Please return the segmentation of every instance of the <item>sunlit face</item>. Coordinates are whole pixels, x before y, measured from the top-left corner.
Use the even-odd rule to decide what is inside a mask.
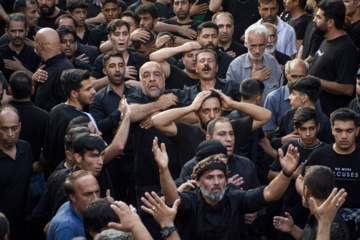
[[[75,53],[76,49],[76,39],[75,39],[73,34],[65,34],[67,35],[63,35],[61,40],[60,41],[61,50],[65,55],[67,58],[72,59]]]
[[[109,23],[113,20],[118,18],[119,16],[120,10],[118,5],[114,3],[110,2],[107,2],[103,7],[101,11],[103,13],[107,24]]]
[[[359,0],[343,0],[343,2],[346,8],[346,15],[350,17],[354,16],[354,15],[356,12],[356,8],[360,6]]]
[[[77,162],[78,163],[80,168],[87,171],[92,171],[97,176],[99,176],[101,172],[103,165],[105,150],[100,153],[98,150],[93,150],[91,151],[86,151],[83,157],[81,156],[77,153],[75,153],[75,157]]]
[[[145,13],[147,14],[138,15],[140,19],[140,28],[145,28],[149,30],[153,30],[154,26],[155,26],[155,22],[150,13]]]
[[[192,50],[192,51],[185,53],[183,58],[182,58],[186,71],[193,73],[196,73],[196,57],[198,53],[201,50]]]
[[[296,7],[296,6],[294,2],[296,1],[290,0],[285,0],[283,1],[284,5],[286,11],[289,12],[293,11]]]
[[[163,94],[165,87],[165,79],[159,64],[153,62],[149,62],[145,64],[144,64],[140,70],[140,79],[142,90],[145,95],[155,99],[159,97]]]
[[[197,40],[203,48],[207,49],[211,49],[215,51],[217,50],[219,39],[219,35],[216,29],[214,28],[204,28],[200,34],[201,35],[197,37]]]
[[[219,141],[226,147],[227,151],[227,157],[230,157],[233,153],[234,149],[234,145],[235,141],[234,132],[232,126],[230,122],[217,122],[215,125],[213,136],[211,136],[211,138]]]
[[[198,111],[197,112],[199,119],[199,123],[202,129],[206,130],[207,128],[208,123],[212,120],[221,116],[222,113],[221,106],[219,99],[215,97],[211,97],[211,98],[206,99],[202,104]]]
[[[97,181],[95,177],[88,175],[89,176],[85,176],[78,179],[74,182],[75,195],[70,195],[71,202],[73,205],[76,211],[82,216],[86,207],[86,205],[100,197],[100,189]]]
[[[133,18],[128,16],[124,16],[123,18],[122,16],[122,20],[126,22],[130,25],[130,33],[132,33],[137,27],[135,22]]]
[[[36,3],[32,4],[28,1],[26,1],[26,9],[24,13],[25,17],[26,17],[27,23],[29,28],[33,28],[33,27],[37,26],[38,22],[38,20],[40,16],[38,12],[38,6]]]
[[[228,15],[223,14],[219,14],[221,15],[218,15],[215,21],[219,29],[219,39],[221,44],[225,44],[230,42],[232,39],[232,38],[234,31],[234,26],[231,19]]]
[[[355,149],[355,139],[359,132],[359,128],[356,128],[354,121],[335,121],[333,126],[331,127],[332,131],[332,133],[335,139],[335,143],[334,147],[337,152],[341,154],[345,154],[350,153]]]
[[[113,49],[118,52],[121,53],[125,52],[126,51],[129,44],[130,36],[129,30],[128,30],[127,26],[123,25],[121,26],[116,28],[115,32],[112,32],[110,35],[110,39],[113,45]]]
[[[15,20],[11,21],[9,25],[9,29],[6,29],[6,31],[9,37],[11,44],[17,47],[19,47],[23,45],[27,33],[25,23],[21,21],[13,21]]]
[[[295,110],[302,106],[303,106],[303,101],[304,95],[299,92],[295,90],[293,90],[290,94],[289,98],[291,106],[292,106],[292,109],[296,109]]]
[[[317,144],[317,140],[316,135],[319,129],[318,123],[317,125],[314,120],[310,120],[303,123],[299,128],[295,128],[298,133],[300,137],[300,141],[302,145],[309,148],[309,147],[313,147]]]
[[[41,12],[43,16],[47,17],[52,15],[55,11],[56,6],[57,2],[58,1],[52,0],[38,0],[39,5],[40,9]]]
[[[328,31],[327,22],[325,19],[324,12],[323,10],[319,9],[316,14],[313,21],[314,28],[314,32],[319,35],[323,35],[327,34]]]
[[[268,38],[268,42],[266,46],[265,52],[271,54],[275,52],[276,48],[277,39],[277,35],[276,30],[272,27],[267,28],[267,29],[269,33]]]
[[[205,81],[208,80],[213,80],[215,77],[218,70],[218,66],[216,62],[215,56],[213,53],[209,52],[202,52],[197,55],[196,73],[197,72],[200,78],[201,79]]]
[[[258,7],[259,13],[262,19],[262,22],[268,22],[274,24],[276,21],[278,10],[279,7],[276,0],[274,0],[270,3],[260,3],[260,6]]]
[[[73,19],[69,18],[64,18],[60,20],[59,23],[59,28],[63,26],[69,27],[70,28],[76,31],[76,29]]]
[[[11,110],[6,110],[1,113],[0,114],[0,145],[5,148],[9,149],[13,147],[14,147],[18,140],[21,127],[21,124],[20,124],[18,115],[13,111]]]
[[[77,99],[78,101],[82,106],[89,105],[93,102],[96,91],[93,86],[93,83],[91,79],[86,79],[88,80],[83,80],[81,83],[82,87],[77,91]]]
[[[261,60],[265,51],[267,40],[264,34],[259,36],[254,34],[255,33],[250,33],[248,37],[248,42],[246,42],[246,44],[248,48],[248,53],[250,58],[254,60]]]
[[[291,63],[289,69],[289,74],[286,74],[286,76],[289,82],[292,82],[299,79],[307,76],[307,72],[305,64],[301,63]]]
[[[218,169],[216,169],[209,172],[203,174],[197,183],[198,187],[200,187],[203,197],[211,202],[215,203],[221,201],[223,197],[225,192],[226,182],[226,178],[224,172]]]
[[[76,8],[69,14],[71,15],[76,19],[78,26],[84,26],[86,17],[87,15],[87,10],[83,8]]]
[[[173,9],[176,16],[179,20],[183,20],[187,18],[189,14],[190,10],[190,6],[189,0],[174,0]]]
[[[135,51],[141,55],[146,59],[149,59],[149,55],[155,51],[156,51],[156,47],[155,45],[151,46],[152,45],[147,45],[141,44],[140,47],[135,49]]]
[[[108,77],[110,84],[112,84],[116,86],[119,86],[123,84],[124,83],[124,79],[126,68],[126,66],[123,59],[119,57],[110,57],[107,61],[104,67],[104,75],[105,73]]]

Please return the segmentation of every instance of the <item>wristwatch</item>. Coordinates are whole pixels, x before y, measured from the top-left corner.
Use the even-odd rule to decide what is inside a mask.
[[[163,238],[168,237],[170,236],[172,232],[176,231],[176,227],[174,226],[166,226],[159,232],[161,233]]]

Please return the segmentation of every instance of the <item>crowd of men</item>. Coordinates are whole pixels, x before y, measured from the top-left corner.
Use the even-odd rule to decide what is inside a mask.
[[[262,239],[266,240],[307,239],[360,239],[360,182],[360,91],[360,0],[85,0],[0,0],[0,240],[143,239]]]

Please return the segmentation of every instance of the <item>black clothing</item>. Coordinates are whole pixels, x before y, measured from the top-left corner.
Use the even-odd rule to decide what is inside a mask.
[[[101,8],[99,4],[99,0],[87,0],[85,1],[89,4],[87,10],[87,18],[91,18],[95,17],[101,12]]]
[[[331,225],[330,235],[330,239],[344,239],[339,236],[344,236],[346,240],[347,239],[351,239],[349,237],[349,232],[345,222],[340,213],[338,212],[336,215],[334,220]],[[301,234],[299,239],[302,240],[316,240],[318,222],[315,216],[311,214],[307,219],[307,223]]]
[[[143,56],[135,52],[130,48],[128,48],[129,58],[127,63],[126,66],[133,66],[136,68],[137,72],[137,81],[139,78],[139,74],[141,66],[147,61]],[[97,79],[104,77],[106,75],[102,72],[103,66],[103,59],[106,54],[105,52],[97,57],[93,66],[92,67],[91,76]]]
[[[304,40],[302,44],[303,48],[301,59],[304,60],[309,56],[314,56],[315,54],[318,50],[320,46],[324,39],[324,37],[323,35],[319,35],[314,32],[313,22],[311,21],[310,20],[307,26],[306,31],[304,36]]]
[[[243,45],[233,40],[232,39],[230,47],[226,49],[223,49],[225,48],[218,46],[220,47],[218,47],[220,51],[225,52],[231,51],[235,52],[236,56],[237,57],[248,52],[248,48]]]
[[[27,231],[28,222],[27,204],[30,179],[33,172],[33,168],[32,166],[33,162],[31,148],[27,142],[20,140],[18,140],[16,144],[16,153],[15,160],[1,150],[0,151],[0,211],[9,219],[11,239],[20,240],[24,239],[22,234]]]
[[[91,72],[91,67],[88,63],[81,61],[78,59],[74,58],[72,63],[74,67],[74,68],[78,69],[87,70],[90,72]]]
[[[38,239],[43,236],[42,231],[44,227],[51,219],[62,205],[64,203],[69,200],[67,195],[63,189],[62,185],[67,177],[70,173],[82,170],[75,165],[72,169],[63,169],[53,173],[48,180],[46,189],[39,203],[35,209],[31,217],[31,235],[32,239]],[[109,189],[112,196],[113,196],[113,187],[110,179],[107,172],[107,169],[103,167],[100,175],[96,177],[100,188],[100,197],[106,197],[106,190]],[[37,236],[37,238],[34,237]]]
[[[359,104],[358,97],[355,98],[349,103],[347,107],[355,111],[356,113],[360,114],[360,108]],[[360,135],[359,133],[356,137],[356,142],[359,146],[360,144]],[[358,126],[360,126],[360,121],[359,124]]]
[[[19,118],[20,116],[21,128],[19,138],[23,140],[28,142],[31,146],[33,162],[38,161],[41,153],[41,148],[43,147],[45,134],[48,123],[49,117],[49,113],[44,110],[39,108],[35,106],[29,101],[20,101],[12,100],[8,103],[18,110]]]
[[[40,10],[38,10],[40,17],[38,20],[38,22],[37,26],[41,27],[42,28],[48,27],[53,29],[56,30],[56,26],[55,23],[56,19],[62,15],[68,14],[67,13],[67,12],[61,9],[60,9],[59,13],[54,17],[52,18],[48,18],[43,16]]]
[[[62,87],[60,77],[64,69],[65,70],[74,68],[70,61],[66,58],[64,54],[58,54],[45,61],[45,67],[46,68],[42,69],[48,73],[48,79],[43,83],[38,85],[35,100],[35,105],[49,112],[54,106],[67,100],[67,98]]]
[[[37,32],[37,31],[41,29],[40,27],[36,26],[36,27],[29,29],[29,31],[26,37],[27,38],[33,41],[35,36]],[[3,45],[8,43],[10,39],[9,40],[9,36],[5,33],[0,39],[0,45]]]
[[[14,60],[13,57],[16,57],[22,64],[25,68],[34,73],[36,70],[41,61],[40,57],[34,52],[34,48],[31,46],[24,44],[24,46],[22,50],[18,54],[10,48],[8,44],[7,44],[0,46],[0,52],[3,59]],[[5,78],[6,78],[9,82],[11,74],[15,71],[8,69],[5,68],[4,73]]]
[[[85,54],[88,58],[89,56],[89,63],[87,63],[91,66],[93,65],[96,59],[99,55],[99,51],[97,47],[85,45],[78,43],[77,46],[77,48],[74,55],[75,58],[82,54]]]
[[[358,159],[360,159],[360,147],[356,145],[356,149],[352,153],[344,155],[336,153],[333,148],[333,144],[315,150],[309,155],[308,160],[305,164],[302,171],[301,175],[305,176],[306,171],[306,167],[314,165],[323,165],[331,168],[334,173],[335,177],[335,186],[339,189],[343,188],[347,190],[348,194],[345,202],[342,207],[345,208],[360,208],[360,194],[354,189],[359,189],[360,183],[359,175],[360,169],[360,165]]]
[[[155,2],[155,6],[157,7],[158,11],[158,17],[161,18],[168,18],[168,10],[167,5],[161,2]],[[136,9],[141,5],[142,5],[142,1],[140,0],[137,1],[129,6],[128,9],[128,11],[131,11],[135,13]]]
[[[49,167],[52,172],[62,160],[65,159],[64,138],[68,124],[72,119],[79,116],[83,116],[87,117],[87,115],[80,110],[72,106],[61,103],[53,108],[50,113],[49,125],[46,133],[44,146],[42,152],[44,156],[49,162]]]
[[[356,48],[360,50],[360,20],[357,21],[351,24],[351,27],[349,32],[349,36],[353,41],[356,47]],[[360,54],[359,50],[358,51],[358,61],[360,61]]]
[[[216,82],[214,88],[217,89],[221,90],[224,94],[230,97],[234,100],[240,102],[241,100],[241,96],[239,91],[240,89],[240,84],[236,82],[237,81],[223,79],[216,77]],[[197,94],[202,91],[201,88],[201,84],[199,81],[199,83],[193,86],[184,88],[185,89],[191,92],[190,93],[191,100],[194,100]]]
[[[313,60],[312,66],[309,72],[309,75],[314,76],[327,81],[343,84],[352,84],[355,86],[356,79],[355,78],[358,68],[358,57],[356,47],[348,35],[343,35],[331,40],[324,40],[316,54]],[[346,107],[348,103],[352,100],[353,96],[342,95],[338,95],[322,90],[319,97],[323,113],[328,116],[335,110],[342,107]]]
[[[286,62],[291,60],[291,58],[287,55],[276,50],[275,51],[275,57],[278,63],[284,66],[285,66]],[[285,73],[284,76],[285,78]]]
[[[226,188],[224,198],[214,206],[212,206],[206,203],[199,189],[194,191],[187,191],[179,194],[181,201],[177,214],[178,230],[181,239],[190,239],[207,240],[220,239],[224,240],[239,239],[241,231],[238,224],[242,221],[242,214],[254,212],[267,205],[263,195],[263,191],[264,187],[260,187],[255,189],[247,191],[242,191],[242,190]]]
[[[256,22],[260,19],[260,15],[258,11],[258,2],[256,1],[247,1],[229,0],[225,0],[227,1],[222,1],[222,3],[223,11],[227,11],[227,12],[231,13],[234,19],[234,30],[233,39],[236,41],[240,42],[240,39],[242,35],[244,35],[246,29],[251,25]]]
[[[294,117],[295,110],[291,109],[291,110],[287,111],[280,121],[279,127],[273,135],[271,139],[271,144],[274,149],[278,149],[282,146],[281,142],[281,138],[293,132],[294,130],[293,115]],[[334,139],[332,134],[331,129],[330,119],[324,114],[318,111],[317,110],[318,118],[318,123],[320,124],[320,128],[316,135],[318,139],[328,144],[334,142]]]
[[[108,39],[107,24],[105,21],[103,24],[97,26],[93,29],[92,30],[89,36],[88,43],[88,45],[91,45],[96,47],[99,48],[101,44],[107,41]]]
[[[94,30],[95,26],[96,25],[85,24],[85,30],[82,40],[77,34],[76,38],[78,43],[86,45],[87,44],[88,44],[90,34],[93,28]]]
[[[199,79],[194,79],[190,77],[182,70],[176,66],[170,65],[170,74],[165,83],[166,85],[166,89],[184,89],[182,88],[193,86],[199,83]]]
[[[296,39],[299,40],[304,40],[304,38],[307,26],[309,22],[310,21],[312,20],[312,16],[307,14],[304,14],[302,15],[296,19],[295,20],[290,17],[288,24],[294,28],[296,35]]]
[[[184,24],[180,23],[175,19],[165,19],[163,22],[168,24],[175,25],[179,26],[190,25],[190,29],[197,31],[198,26],[203,22],[199,21],[192,20],[189,22]],[[176,36],[178,36],[187,39],[192,39],[187,36],[184,36],[176,32],[171,32]]]

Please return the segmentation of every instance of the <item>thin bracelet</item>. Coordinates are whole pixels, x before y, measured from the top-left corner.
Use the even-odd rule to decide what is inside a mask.
[[[287,177],[291,177],[293,175],[291,174],[293,173],[289,174],[284,171],[284,169],[282,169],[283,176],[284,175]]]

